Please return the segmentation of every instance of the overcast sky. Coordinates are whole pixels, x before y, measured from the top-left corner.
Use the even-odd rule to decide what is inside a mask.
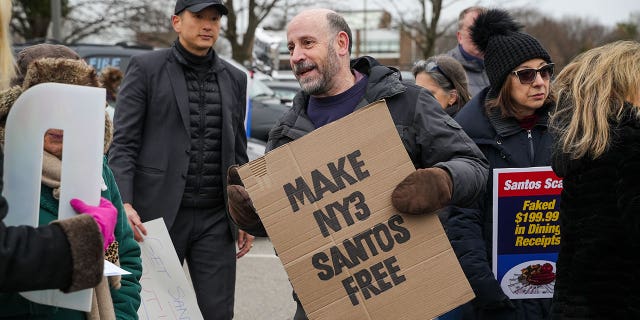
[[[502,7],[506,8],[517,7],[524,7],[537,9],[543,13],[550,14],[555,18],[561,18],[567,16],[587,17],[606,25],[611,26],[618,22],[625,22],[629,20],[629,13],[634,12],[640,15],[640,0],[536,0],[534,1],[528,0],[444,0],[446,7],[443,13],[443,19],[454,19],[462,8],[478,4],[489,7]],[[383,5],[389,6],[389,2],[392,1],[399,3],[405,2],[410,3],[416,3],[416,0],[352,0],[351,3],[356,4],[360,2],[362,7],[366,2],[368,7],[373,7]]]
[[[630,12],[635,12],[640,15],[640,0],[537,0],[535,1],[509,1],[518,6],[525,6],[538,9],[544,13],[549,13],[558,18],[565,16],[571,16],[588,17],[607,25],[613,26],[618,22],[628,21]],[[484,5],[490,6],[505,1],[482,1]],[[474,3],[474,1],[468,1],[464,0],[460,3]],[[465,7],[462,4],[461,8]]]

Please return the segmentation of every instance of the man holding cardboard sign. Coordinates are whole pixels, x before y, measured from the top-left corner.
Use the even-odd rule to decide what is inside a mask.
[[[381,65],[371,57],[357,58],[350,63],[351,43],[351,31],[344,19],[332,10],[314,9],[302,12],[289,23],[287,34],[291,66],[303,90],[297,95],[291,108],[270,132],[267,150],[272,150],[299,138],[318,128],[352,113],[373,101],[385,99],[392,119],[413,165],[411,173],[395,187],[391,196],[393,205],[398,212],[416,215],[434,212],[449,204],[469,204],[482,192],[487,176],[487,162],[475,145],[452,119],[448,117],[430,93],[416,86],[401,83],[396,70]],[[296,201],[314,201],[328,194],[327,190],[341,189],[343,185],[361,183],[367,179],[367,172],[356,149],[326,166],[330,174],[312,173],[312,181],[306,187],[303,179],[291,181],[291,210],[295,212]],[[266,232],[238,175],[236,167],[231,167],[228,190],[230,213],[240,227],[255,235],[266,236]],[[382,264],[369,267],[369,275],[373,278],[383,274],[387,277],[373,293],[402,282],[401,275],[396,274],[397,265],[391,260],[384,260]],[[331,206],[346,219],[367,215],[362,195],[353,192],[350,198]],[[404,234],[398,220],[389,220],[379,225],[371,226],[392,237],[382,241],[382,246],[390,245],[391,238],[401,244]],[[365,274],[358,279],[345,279],[349,285],[367,284]],[[327,278],[343,269],[324,265]],[[361,208],[352,216],[345,204],[353,206],[361,203]],[[304,311],[299,303],[295,319],[306,319]],[[317,260],[319,265],[328,260],[318,255]],[[335,231],[340,228],[334,224],[331,230]],[[354,240],[368,242],[371,238]]]

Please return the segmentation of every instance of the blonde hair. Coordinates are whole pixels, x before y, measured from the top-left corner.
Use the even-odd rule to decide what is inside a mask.
[[[0,90],[7,88],[9,86],[10,80],[15,76],[15,63],[12,50],[11,39],[9,28],[12,10],[12,3],[8,0],[0,1]]]
[[[558,96],[558,103],[555,111],[551,118],[551,127],[559,134],[558,146],[563,153],[567,154],[573,159],[578,159],[586,156],[595,159],[602,155],[610,145],[610,121],[622,119],[624,102],[640,104],[640,43],[635,41],[617,41],[585,52],[577,57],[559,73],[553,85]],[[640,106],[635,105],[633,110],[635,118],[640,118]]]

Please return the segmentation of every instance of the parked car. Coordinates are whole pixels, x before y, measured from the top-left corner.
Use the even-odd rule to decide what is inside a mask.
[[[291,107],[293,99],[300,89],[301,89],[299,84],[297,81],[291,82],[293,81],[283,81],[273,80],[271,81],[266,81],[264,82],[267,86],[273,90],[276,96],[281,99],[281,102]]]
[[[271,75],[274,80],[286,82],[292,82],[297,83],[297,78],[296,80],[295,76],[291,70],[275,70],[273,71],[272,71]]]
[[[232,65],[246,73],[248,78],[249,107],[247,115],[247,122],[251,124],[247,130],[249,136],[266,142],[268,139],[268,133],[277,121],[290,107],[286,102],[281,100],[272,89],[266,85],[272,81],[269,76],[258,71],[251,72],[245,67],[239,63],[229,58],[223,58]]]
[[[114,46],[106,45],[77,45],[72,48],[89,64],[99,71],[108,66],[116,67],[124,71],[125,71],[132,56],[147,52],[153,49],[152,47],[134,45],[118,44]]]
[[[250,125],[248,131],[249,136],[266,142],[268,139],[268,133],[277,121],[290,107],[279,98],[275,94],[262,80],[254,79],[249,84],[249,107],[247,115],[247,121]]]
[[[264,155],[265,154],[266,144],[264,141],[253,138],[249,138],[247,142],[247,154],[249,161],[255,160],[256,159]]]

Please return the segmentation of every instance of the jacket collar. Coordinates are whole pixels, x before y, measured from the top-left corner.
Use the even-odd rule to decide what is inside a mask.
[[[471,59],[467,59],[463,53],[460,45],[459,45],[449,51],[448,54],[450,55],[460,62],[466,70],[467,69],[471,70],[474,72],[483,72],[485,68],[483,60],[478,58]]]
[[[506,118],[501,115],[501,111],[497,108],[492,108],[488,113],[488,117],[490,122],[496,131],[499,135],[504,137],[516,134],[522,131],[523,129],[515,118],[511,117]],[[548,126],[549,115],[551,104],[547,103],[538,110],[536,111],[539,116],[538,120],[535,125],[535,127],[544,128],[546,129]]]
[[[488,114],[485,109],[487,92],[489,88],[485,88],[473,97],[460,111],[455,118],[464,129],[467,134],[475,140],[482,139],[486,139],[493,140],[496,133],[500,136],[507,137],[519,133],[523,130],[515,119],[511,117],[505,118],[501,116],[500,110],[492,109]],[[549,113],[553,104],[545,104],[539,111],[539,118],[534,128],[548,128]]]
[[[176,46],[176,42],[170,47],[171,53],[168,57],[170,61],[172,60],[177,62],[181,65],[189,67],[193,67],[187,60],[180,52]],[[218,72],[226,68],[223,63],[221,58],[219,58],[215,51],[212,48],[209,54],[213,55],[211,56],[212,61],[212,69],[214,72]]]
[[[459,43],[458,48],[462,56],[465,60],[470,62],[479,66],[484,66],[484,60],[480,58],[476,57],[465,51],[463,47]]]

